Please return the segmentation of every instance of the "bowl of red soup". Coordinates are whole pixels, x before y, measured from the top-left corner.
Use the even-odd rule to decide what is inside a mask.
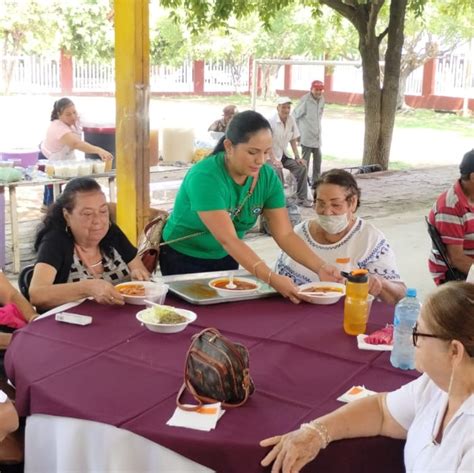
[[[298,289],[299,297],[309,303],[327,305],[337,303],[339,299],[345,295],[345,286],[346,285],[334,282],[325,282],[319,281],[301,285]]]
[[[238,295],[251,294],[259,290],[260,286],[260,283],[250,278],[236,277],[231,281],[229,277],[221,277],[209,281],[209,286],[215,290],[221,296],[226,297],[230,297]]]

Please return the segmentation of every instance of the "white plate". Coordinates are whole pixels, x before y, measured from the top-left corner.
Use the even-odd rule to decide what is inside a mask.
[[[304,300],[310,303],[326,305],[333,304],[339,301],[339,299],[345,295],[345,285],[340,283],[332,282],[325,282],[320,281],[304,284],[299,287],[299,296]],[[343,292],[336,292],[316,294],[306,294],[303,292],[305,289],[314,288],[321,287],[331,287],[338,288]]]
[[[166,324],[154,323],[147,321],[143,320],[143,313],[150,309],[145,309],[140,311],[136,314],[136,318],[150,330],[150,331],[162,333],[176,333],[184,330],[187,326],[189,324],[193,322],[197,319],[197,315],[193,312],[188,310],[173,307],[174,311],[188,319],[187,321],[179,324]]]
[[[145,290],[145,296],[139,296],[127,295],[123,294],[125,302],[129,304],[136,305],[146,305],[145,300],[148,300],[152,302],[161,303],[163,302],[165,297],[168,290],[168,286],[167,285],[154,282],[150,281],[130,281],[132,282],[121,283],[115,286],[118,291],[119,286],[120,287],[131,285],[140,285],[144,286]]]
[[[234,297],[238,295],[252,294],[258,291],[260,287],[260,283],[259,282],[249,278],[239,277],[233,277],[234,284],[238,285],[239,281],[252,284],[256,287],[252,289],[236,289],[220,288],[215,286],[215,284],[224,281],[229,282],[229,277],[221,277],[219,278],[213,279],[208,283],[210,287],[216,291],[220,296],[225,297]]]

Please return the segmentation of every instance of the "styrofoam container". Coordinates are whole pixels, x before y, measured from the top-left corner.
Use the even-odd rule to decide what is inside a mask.
[[[319,281],[300,285],[298,295],[307,302],[314,304],[318,304],[327,305],[337,303],[345,294],[345,285],[340,283]],[[337,290],[329,292],[317,291],[318,288],[333,288]],[[305,293],[305,291],[310,289],[314,289],[313,293]]]
[[[187,319],[187,321],[182,323],[176,324],[169,324],[153,323],[148,320],[144,319],[144,313],[150,309],[145,309],[140,311],[136,314],[136,318],[150,330],[150,331],[162,333],[177,333],[183,331],[188,325],[196,320],[198,316],[194,312],[187,310],[173,307],[173,310]]]
[[[260,284],[259,282],[249,278],[239,277],[233,277],[234,284],[238,286],[239,281],[246,283],[251,284],[255,287],[251,289],[240,289],[236,288],[234,289],[230,289],[223,287],[216,287],[216,284],[223,282],[229,283],[229,277],[221,277],[212,280],[208,283],[210,287],[216,291],[220,296],[225,297],[234,297],[239,295],[250,294],[257,292],[260,288]]]
[[[145,289],[145,296],[139,296],[129,295],[123,294],[125,302],[129,304],[136,305],[146,305],[146,300],[159,304],[163,303],[168,291],[169,286],[168,285],[155,282],[151,281],[132,281],[118,284],[115,288],[120,292],[120,288],[129,285],[142,285]]]

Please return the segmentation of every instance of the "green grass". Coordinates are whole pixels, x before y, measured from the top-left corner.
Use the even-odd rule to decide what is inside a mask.
[[[467,136],[473,136],[474,132],[474,119],[471,117],[465,117],[459,116],[453,113],[443,113],[432,110],[417,109],[413,109],[406,112],[398,113],[396,117],[396,127],[407,128],[420,128],[447,131],[454,131],[459,132]]]

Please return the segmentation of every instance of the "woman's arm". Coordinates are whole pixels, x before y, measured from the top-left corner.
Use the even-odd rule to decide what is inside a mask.
[[[122,305],[124,302],[123,296],[109,282],[99,279],[86,279],[78,282],[68,283],[54,284],[57,271],[53,266],[45,263],[36,263],[29,289],[31,303],[36,306],[45,309],[53,308],[62,304],[83,299],[81,298],[93,297],[97,302],[105,304],[117,304]]]
[[[4,439],[6,435],[18,429],[19,423],[18,415],[11,401],[8,400],[0,404],[0,441]]]
[[[406,431],[391,415],[386,406],[386,394],[378,394],[348,404],[329,414],[315,420],[308,427],[304,427],[289,433],[265,439],[260,443],[262,447],[273,446],[273,448],[261,462],[262,466],[267,466],[274,461],[272,472],[295,473],[317,456],[321,448],[325,447],[329,441],[360,437],[368,437],[382,435],[399,439],[406,439]]]
[[[23,315],[28,322],[32,321],[38,314],[31,304],[27,301],[25,297],[16,289],[13,286],[3,273],[0,272],[0,304],[5,305],[9,303],[15,304],[18,309]]]
[[[369,293],[379,298],[383,301],[387,303],[395,305],[398,301],[404,297],[406,292],[406,286],[403,282],[399,281],[390,281],[380,276],[374,275],[369,275]]]
[[[65,145],[66,145],[72,149],[77,149],[86,153],[95,154],[99,155],[103,161],[114,159],[111,153],[102,148],[88,143],[80,139],[78,135],[72,132],[70,132],[65,134],[60,138],[60,142]]]
[[[227,212],[223,210],[213,211],[198,212],[199,216],[205,225],[230,256],[231,256],[250,273],[255,275],[263,281],[271,286],[285,297],[288,297],[292,302],[296,303],[300,302],[297,292],[297,288],[292,281],[288,277],[279,275],[273,272],[248,245],[238,238],[232,221]]]
[[[131,276],[133,280],[146,281],[150,279],[150,274],[143,264],[141,257],[137,255],[133,260],[128,263],[128,266],[131,272]]]
[[[292,258],[292,259],[318,274],[321,280],[338,281],[343,279],[336,268],[328,264],[312,251],[309,247],[294,231],[289,220],[288,213],[285,208],[278,208],[276,209],[265,209],[264,214],[270,228],[271,233],[280,248]]]

